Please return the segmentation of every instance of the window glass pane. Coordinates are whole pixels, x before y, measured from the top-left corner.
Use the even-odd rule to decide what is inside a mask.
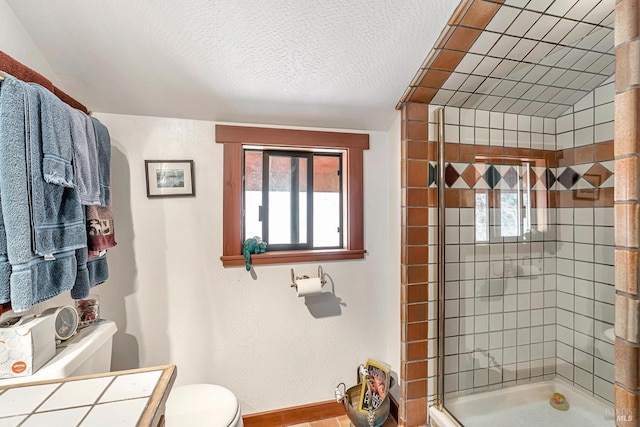
[[[487,193],[476,192],[475,197],[475,219],[476,223],[475,234],[476,241],[481,242],[489,242],[489,209]]]
[[[501,190],[500,195],[501,230],[501,237],[515,237],[520,235],[520,211],[518,191],[509,191]]]
[[[268,244],[284,244],[291,243],[291,158],[282,156],[272,156],[269,156],[269,178],[268,189],[269,205]]]
[[[308,243],[307,234],[307,208],[308,198],[307,186],[308,160],[305,158],[297,158],[298,166],[298,186],[299,190],[298,217],[298,241],[293,243],[299,243],[304,244]]]
[[[314,189],[313,211],[314,223],[313,235],[314,247],[337,247],[341,246],[339,227],[341,214],[340,176],[337,174],[340,167],[340,158],[337,156],[332,156],[314,155],[314,175],[313,177]]]
[[[244,162],[245,167],[244,172],[244,232],[245,239],[250,238],[255,236],[262,237],[262,224],[259,220],[259,208],[262,204],[262,184],[263,156],[262,152],[252,151],[245,151]]]

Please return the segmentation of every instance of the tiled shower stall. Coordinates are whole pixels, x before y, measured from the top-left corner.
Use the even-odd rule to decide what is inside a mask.
[[[446,263],[445,318],[445,392],[448,396],[492,389],[558,375],[609,404],[613,403],[614,347],[602,334],[614,324],[614,252],[613,79],[609,79],[556,119],[451,107],[445,107]],[[434,110],[439,107],[409,102],[403,110],[405,199],[406,219],[403,239],[407,252],[403,300],[408,330],[403,355],[407,368],[407,397],[415,390],[428,390],[425,405],[434,403],[436,387],[437,285],[436,127]],[[425,329],[427,341],[414,330]]]
[[[638,0],[463,0],[397,105],[402,113],[402,270],[402,347],[400,425],[415,426],[427,424],[427,406],[434,403],[437,386],[437,221],[435,108],[446,106],[445,120],[446,156],[444,181],[446,196],[445,372],[444,384],[448,397],[556,376],[567,381],[605,403],[616,403],[611,419],[617,426],[635,425],[640,414],[638,305],[640,169],[640,65],[640,17]],[[608,338],[615,323],[615,348]]]
[[[446,195],[445,394],[465,394],[558,375],[609,403],[613,403],[613,343],[604,339],[603,332],[613,327],[614,278],[613,187],[613,82],[607,82],[590,93],[557,119],[446,107],[445,112],[446,167],[445,172]]]

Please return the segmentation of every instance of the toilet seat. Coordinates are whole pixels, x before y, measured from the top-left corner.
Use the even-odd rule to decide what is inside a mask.
[[[175,387],[171,391],[166,404],[165,418],[167,427],[174,427],[188,426],[195,427],[199,426],[224,427],[242,427],[242,422],[239,404],[234,394],[229,390],[221,386],[209,384],[193,384]]]

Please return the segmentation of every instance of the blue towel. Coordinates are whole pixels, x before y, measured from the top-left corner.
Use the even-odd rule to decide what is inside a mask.
[[[110,206],[110,171],[111,149],[111,142],[108,130],[101,122],[93,117],[91,117],[95,131],[98,157],[98,165],[100,185],[100,206]]]
[[[45,88],[35,83],[27,83],[29,90],[28,95],[31,100],[29,114],[27,118],[30,122],[32,129],[35,124],[40,128],[41,140],[42,172],[44,179],[47,183],[55,184],[67,187],[74,187],[74,179],[72,163],[73,155],[70,126],[70,116],[65,104],[58,98]],[[33,117],[38,117],[38,123],[34,122]],[[39,110],[39,114],[35,115],[34,109]]]
[[[92,120],[84,113],[65,104],[70,115],[71,133],[71,139],[73,151],[73,166],[76,188],[79,194],[80,200],[83,205],[100,205],[100,188],[97,151],[95,133]]]
[[[11,267],[7,255],[7,242],[4,224],[2,218],[1,201],[0,203],[0,304],[10,302],[10,283]],[[2,139],[2,133],[0,129],[0,142]],[[1,126],[1,120],[0,122],[0,128]]]
[[[85,248],[76,249],[76,256],[78,272],[75,281],[71,290],[71,296],[75,299],[85,298],[88,294],[91,286],[90,281],[89,271],[87,267],[88,252],[86,246]]]
[[[69,113],[65,104],[47,90],[36,84],[27,84],[28,112],[27,120],[28,132],[26,141],[28,156],[27,166],[31,200],[31,218],[34,237],[32,252],[45,256],[77,249],[87,245],[84,219],[84,209],[80,202],[78,191],[74,188],[47,182],[42,176],[47,176],[47,163],[47,152],[65,153],[71,159],[72,155]],[[66,130],[60,128],[66,126]]]
[[[0,190],[3,218],[7,241],[7,252],[10,264],[28,263],[32,257],[32,234],[29,228],[31,223],[30,214],[29,192],[26,167],[26,133],[25,128],[27,108],[27,102],[26,85],[13,77],[6,75],[0,89]]]
[[[15,124],[24,123],[25,111],[25,99],[24,86],[18,81],[10,76],[6,76],[5,80],[0,85],[0,146],[5,141],[19,140],[24,139],[24,126],[19,126]],[[11,300],[10,284],[11,266],[7,254],[7,239],[4,222],[2,215],[2,194],[0,191],[0,303],[5,303]],[[30,235],[28,232],[26,236],[26,241],[16,242],[17,245],[24,244],[27,250],[30,246]],[[7,176],[0,171],[0,182]]]
[[[17,312],[26,311],[34,304],[45,301],[71,289],[76,281],[77,269],[76,251],[68,251],[68,252],[56,254],[55,259],[47,262],[41,257],[36,256],[28,263],[11,266],[13,270],[11,274],[11,302],[13,311]]]
[[[95,257],[88,259],[88,252],[85,247],[84,249],[78,249],[78,262],[84,264],[82,274],[79,273],[76,282],[71,290],[71,297],[74,299],[80,299],[88,297],[91,288],[104,282],[108,279],[108,268],[106,255]]]
[[[9,285],[10,300],[14,311],[18,312],[28,310],[33,304],[46,300],[72,288],[77,280],[79,260],[76,249],[54,254],[54,259],[47,260],[33,252],[32,208],[36,207],[44,210],[61,205],[61,200],[54,201],[49,195],[40,201],[41,206],[35,206],[31,203],[31,162],[33,144],[29,144],[28,140],[32,135],[30,123],[29,86],[12,77],[7,75],[0,88],[0,204],[5,235],[6,255],[11,266]],[[7,269],[0,268],[0,279],[1,299],[6,299],[6,277]],[[76,193],[73,188],[65,188],[58,185],[46,184],[42,178],[42,167],[40,167],[39,181],[33,184],[49,185],[53,188]],[[58,208],[57,212],[62,211],[66,213],[66,208]],[[2,245],[0,241],[0,255],[2,251]],[[0,256],[0,266],[4,257]],[[79,234],[85,236],[84,232]]]

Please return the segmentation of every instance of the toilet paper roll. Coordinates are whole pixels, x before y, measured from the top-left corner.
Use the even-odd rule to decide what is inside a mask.
[[[297,293],[298,297],[303,297],[307,296],[316,295],[322,293],[322,284],[320,278],[316,277],[316,278],[303,279],[299,279],[296,281],[297,287]]]

